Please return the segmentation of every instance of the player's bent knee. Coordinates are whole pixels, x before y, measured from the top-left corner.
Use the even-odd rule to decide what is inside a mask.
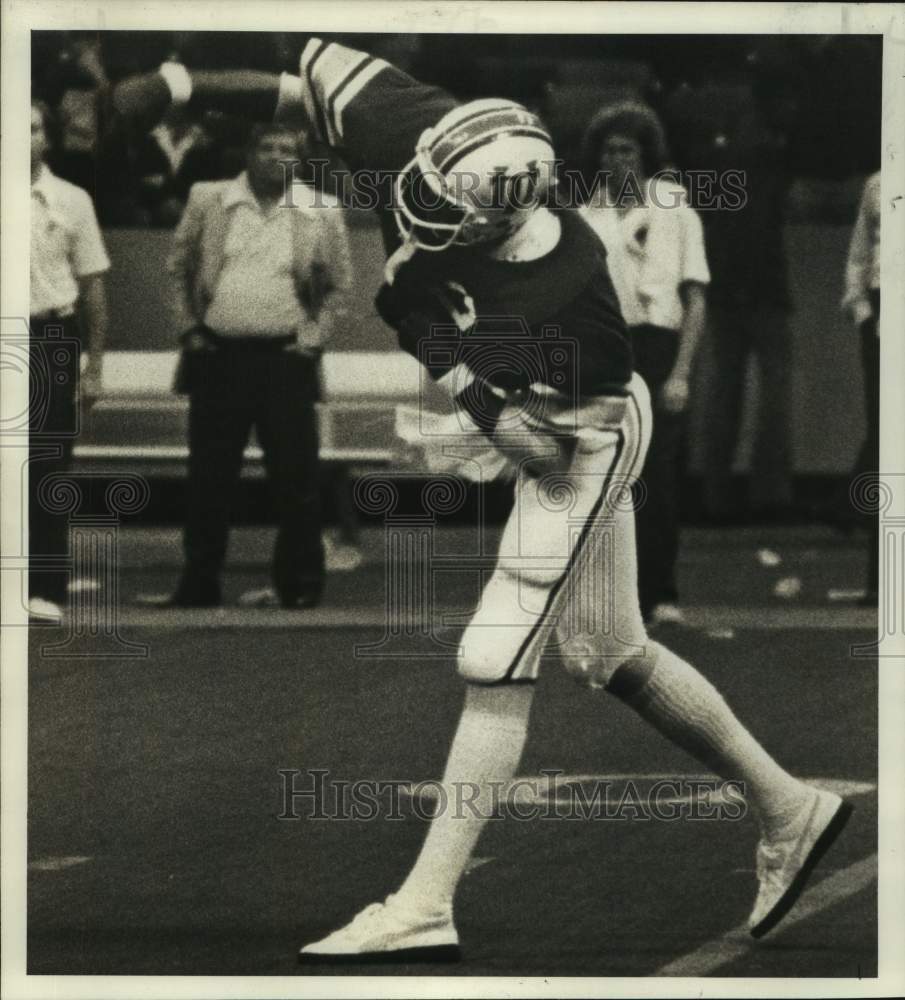
[[[646,638],[632,643],[618,641],[589,643],[575,642],[566,643],[561,654],[565,670],[575,682],[592,689],[611,689],[614,679],[625,673],[626,669],[648,670],[646,664],[652,662],[652,645]]]
[[[482,684],[498,683],[502,678],[505,672],[500,670],[499,664],[492,662],[491,658],[486,656],[482,657],[469,653],[465,647],[460,647],[458,666],[458,674],[469,683]]]
[[[537,670],[536,655],[521,649],[521,643],[514,641],[520,638],[520,633],[514,630],[469,627],[463,636],[459,647],[458,672],[468,683],[483,685],[526,682],[536,680]]]
[[[509,664],[503,661],[499,655],[494,655],[493,649],[481,648],[476,644],[470,644],[463,642],[459,649],[458,672],[463,679],[470,683],[483,685],[501,683],[505,681]]]
[[[565,669],[570,678],[581,686],[595,690],[606,687],[619,664],[605,654],[598,652],[589,653],[573,652],[563,658]]]
[[[625,701],[630,701],[644,689],[656,666],[662,648],[658,643],[648,640],[644,648],[642,655],[631,657],[620,663],[617,669],[613,671],[606,686],[607,692]]]

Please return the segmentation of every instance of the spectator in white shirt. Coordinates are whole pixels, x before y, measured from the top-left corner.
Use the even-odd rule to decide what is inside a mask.
[[[107,315],[104,276],[110,266],[90,196],[82,189],[55,176],[44,162],[49,149],[46,105],[36,100],[31,107],[30,365],[30,393],[29,556],[30,613],[36,618],[59,620],[59,604],[66,596],[67,572],[57,564],[65,559],[68,546],[68,523],[66,515],[52,512],[42,500],[42,482],[68,470],[78,426],[78,406],[88,407],[100,394]]]
[[[858,214],[850,242],[845,278],[845,289],[842,306],[860,332],[865,414],[867,429],[855,470],[856,475],[868,473],[878,474],[880,443],[880,347],[879,334],[880,288],[880,172],[867,177],[863,191]],[[864,603],[876,605],[879,579],[879,520],[877,512],[870,515],[868,572]]]
[[[635,367],[650,387],[654,414],[653,434],[643,473],[636,520],[641,611],[650,624],[682,621],[675,571],[679,540],[680,451],[684,433],[692,365],[704,325],[709,276],[700,218],[688,205],[683,187],[657,173],[664,167],[666,145],[662,128],[654,112],[644,105],[628,101],[602,109],[592,122],[584,139],[588,169],[604,180],[582,212],[605,244],[610,272],[632,340]]]

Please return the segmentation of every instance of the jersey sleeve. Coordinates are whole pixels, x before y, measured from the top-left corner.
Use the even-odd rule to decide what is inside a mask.
[[[458,103],[442,89],[421,83],[382,59],[337,43],[311,38],[301,53],[299,96],[312,127],[323,142],[341,152],[352,165],[369,170],[394,171],[402,169],[413,158],[416,142],[423,133]]]

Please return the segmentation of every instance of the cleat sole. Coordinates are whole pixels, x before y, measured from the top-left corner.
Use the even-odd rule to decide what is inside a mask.
[[[298,952],[298,961],[299,965],[346,965],[416,963],[453,963],[461,960],[461,950],[459,944],[399,949],[375,952],[336,954],[309,952]]]
[[[853,813],[853,806],[848,802],[843,800],[832,818],[814,844],[796,876],[770,912],[754,927],[750,929],[750,935],[756,939],[761,938],[771,930],[783,919],[799,898],[816,866],[841,833]]]

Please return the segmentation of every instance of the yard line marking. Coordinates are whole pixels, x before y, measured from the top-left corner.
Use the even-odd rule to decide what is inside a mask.
[[[715,773],[637,772],[623,772],[606,774],[556,774],[556,783],[583,783],[606,780],[615,781],[633,781],[690,780],[721,781]],[[842,796],[867,794],[876,790],[876,783],[845,778],[818,776],[800,778],[804,782],[824,790],[832,791]],[[519,781],[533,777],[540,783],[544,776],[540,775],[533,776],[529,775],[518,778]]]
[[[574,804],[574,786],[584,788],[605,785],[617,800],[630,782],[635,790],[641,797],[649,790],[648,786],[667,781],[679,784],[688,781],[699,781],[703,783],[715,783],[715,790],[706,797],[708,806],[718,806],[726,801],[726,797],[718,786],[723,782],[714,774],[680,774],[673,772],[627,772],[607,774],[556,774],[552,782],[542,775],[521,775],[511,781],[508,786],[520,793],[516,797],[522,807],[535,803],[552,803],[569,806]],[[846,798],[866,795],[876,791],[876,784],[852,779],[827,777],[806,777],[801,779],[815,787],[835,793]],[[694,804],[695,793],[691,790],[675,795],[657,795],[657,806]],[[427,802],[437,802],[439,794],[437,786],[431,783],[417,789],[418,798]],[[402,795],[411,798],[417,786],[407,785],[400,788]],[[501,801],[507,801],[507,788],[503,787],[500,794]]]
[[[740,868],[736,868],[732,870],[731,874],[748,875],[752,875],[756,874],[756,868],[750,867],[746,868],[742,867]],[[843,871],[844,869],[837,867],[829,867],[825,869],[827,874]]]
[[[364,606],[324,607],[300,611],[233,607],[214,609],[147,609],[121,602],[116,611],[118,623],[125,627],[185,629],[263,628],[324,629],[352,627],[387,628],[387,612],[384,606]],[[788,629],[809,630],[858,630],[877,631],[877,610],[869,608],[812,607],[780,608],[774,607],[690,606],[684,609],[687,625],[694,629],[728,632],[734,629],[750,629],[757,632]],[[443,623],[445,613],[460,615],[467,613],[467,609],[435,608],[435,629],[440,632],[454,631]]]
[[[827,591],[827,599],[832,602],[853,601],[863,599],[866,595],[866,589],[856,589],[832,588]]]
[[[779,925],[773,935],[780,934],[790,927],[809,918],[865,889],[877,879],[877,853],[838,871],[806,891],[795,906]],[[742,924],[718,938],[708,942],[697,949],[670,962],[658,969],[653,975],[662,976],[698,977],[708,975],[717,969],[758,949],[762,946],[751,938],[746,924]]]
[[[716,774],[632,773],[606,775],[602,774],[556,775],[556,785],[586,785],[598,782],[628,782],[637,783],[669,781],[675,782],[692,781],[714,782],[718,787],[723,782]],[[876,784],[842,778],[819,777],[813,778],[808,777],[801,779],[814,787],[835,793],[845,798],[869,794],[876,791]],[[691,804],[695,796],[691,791],[673,796],[658,795],[657,801],[659,805],[681,804]],[[708,796],[708,803],[715,806],[726,802],[726,796],[717,786],[715,791]],[[573,800],[568,792],[554,794],[554,801],[559,804],[569,805]],[[541,787],[539,797],[544,800],[549,799],[545,788]],[[537,777],[538,786],[542,784],[541,778]],[[525,781],[523,777],[516,781]]]
[[[873,608],[828,606],[822,605],[788,607],[766,606],[739,606],[699,605],[682,609],[688,626],[700,629],[750,628],[757,630],[767,630],[791,628],[810,629],[837,629],[856,628],[877,629],[877,610]]]
[[[39,871],[52,872],[64,870],[91,861],[91,857],[81,856],[61,856],[57,857],[50,857],[36,860],[28,863],[27,867],[29,871]]]

